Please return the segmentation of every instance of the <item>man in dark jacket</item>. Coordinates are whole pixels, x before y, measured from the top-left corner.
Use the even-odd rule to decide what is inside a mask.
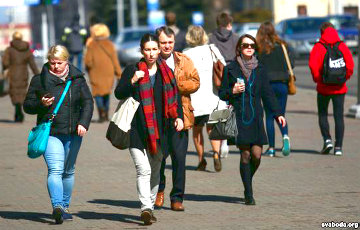
[[[218,15],[216,20],[218,28],[209,36],[209,43],[211,44],[215,44],[218,49],[219,49],[227,64],[231,62],[235,57],[236,44],[237,44],[239,37],[238,35],[233,32],[232,31],[232,26],[233,18],[227,13],[223,12]]]
[[[68,50],[70,54],[70,58],[69,60],[72,64],[75,56],[77,57],[77,64],[76,66],[81,72],[82,68],[82,60],[83,50],[86,38],[87,38],[87,32],[85,28],[79,24],[79,21],[80,17],[77,13],[77,15],[75,15],[70,26],[66,26],[64,29],[64,33],[61,39],[64,44]]]
[[[187,33],[176,26],[176,14],[173,12],[167,12],[165,18],[166,25],[174,31],[175,35],[175,40],[174,51],[178,52],[182,52],[186,46],[186,40],[185,38],[186,34]]]
[[[328,107],[330,100],[332,100],[334,113],[335,127],[335,144],[334,155],[340,156],[343,154],[342,149],[344,130],[344,117],[343,113],[344,107],[344,100],[347,89],[346,82],[337,84],[325,84],[323,81],[323,71],[325,55],[327,51],[325,45],[333,46],[338,44],[338,49],[343,55],[343,61],[346,67],[346,72],[345,76],[348,81],[353,73],[354,63],[351,52],[344,42],[341,41],[337,32],[332,24],[326,21],[321,27],[321,35],[320,42],[315,44],[310,54],[309,65],[314,82],[317,83],[317,93],[318,116],[320,129],[324,140],[323,148],[321,151],[322,154],[328,154],[333,147],[329,129],[329,125],[327,117],[328,115]]]

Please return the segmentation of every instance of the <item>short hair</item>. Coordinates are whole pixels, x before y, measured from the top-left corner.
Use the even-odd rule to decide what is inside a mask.
[[[176,24],[176,15],[175,13],[170,11],[171,12],[167,12],[165,16],[165,21],[167,26],[171,26]]]
[[[190,25],[186,34],[186,41],[188,45],[193,47],[206,44],[208,43],[208,37],[204,29],[200,26]]]
[[[154,35],[155,34],[146,33],[146,34],[142,36],[140,43],[141,50],[143,50],[145,45],[145,43],[152,41],[155,41],[158,45],[159,47],[159,43],[158,36]]]
[[[52,59],[58,59],[62,61],[67,61],[69,58],[69,53],[66,47],[61,45],[55,45],[51,47],[50,48],[47,55],[47,59],[50,61]]]
[[[94,37],[97,38],[103,37],[108,38],[110,35],[110,31],[106,24],[100,23],[98,23],[94,25],[91,28],[91,32]]]
[[[218,14],[217,19],[216,17],[217,26],[220,27],[226,27],[233,22],[233,18],[227,13],[225,12]]]
[[[12,36],[13,40],[22,40],[23,38],[22,32],[21,34],[19,31],[15,31]]]
[[[164,32],[165,35],[169,37],[171,37],[173,34],[175,38],[175,33],[170,27],[166,26],[162,26],[162,27],[157,28],[155,32],[157,37],[159,37],[162,32]]]
[[[257,51],[257,47],[258,47],[256,39],[251,35],[249,34],[245,34],[241,36],[238,41],[236,47],[236,56],[240,56],[241,52],[242,41],[244,38],[248,38],[252,40],[253,42],[254,40],[255,46],[255,51]]]
[[[325,30],[326,29],[330,27],[333,28],[335,28],[333,24],[329,22],[326,22],[322,23],[322,24],[320,28],[321,35],[322,34],[323,34]]]

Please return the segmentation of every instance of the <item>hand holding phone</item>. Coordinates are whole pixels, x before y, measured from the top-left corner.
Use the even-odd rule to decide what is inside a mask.
[[[41,99],[42,104],[45,106],[49,106],[53,103],[55,98],[51,95],[53,94],[48,93],[44,95],[43,96]]]

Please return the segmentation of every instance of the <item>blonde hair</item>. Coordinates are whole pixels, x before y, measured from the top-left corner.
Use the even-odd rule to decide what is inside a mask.
[[[69,58],[69,53],[65,46],[59,45],[55,45],[51,47],[50,48],[47,55],[47,59],[50,61],[52,59],[57,59],[63,61],[67,61]]]
[[[188,45],[193,47],[206,44],[208,43],[208,37],[204,29],[200,26],[189,25],[188,30],[186,36],[186,41]]]
[[[19,31],[15,31],[12,36],[13,40],[22,40],[23,36]]]
[[[91,30],[91,35],[95,37],[96,38],[108,38],[110,35],[110,31],[108,27],[104,24],[102,23],[98,23],[94,25],[93,25],[90,30]]]

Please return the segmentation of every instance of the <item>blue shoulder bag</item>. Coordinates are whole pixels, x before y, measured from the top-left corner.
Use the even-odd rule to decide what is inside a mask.
[[[53,120],[57,114],[60,107],[63,102],[66,95],[69,89],[71,84],[71,80],[70,79],[67,83],[65,88],[62,94],[60,99],[57,104],[52,114],[51,118],[47,121],[40,124],[35,127],[30,131],[28,139],[28,149],[27,153],[29,158],[36,158],[44,154],[46,150],[50,133],[51,127]]]

